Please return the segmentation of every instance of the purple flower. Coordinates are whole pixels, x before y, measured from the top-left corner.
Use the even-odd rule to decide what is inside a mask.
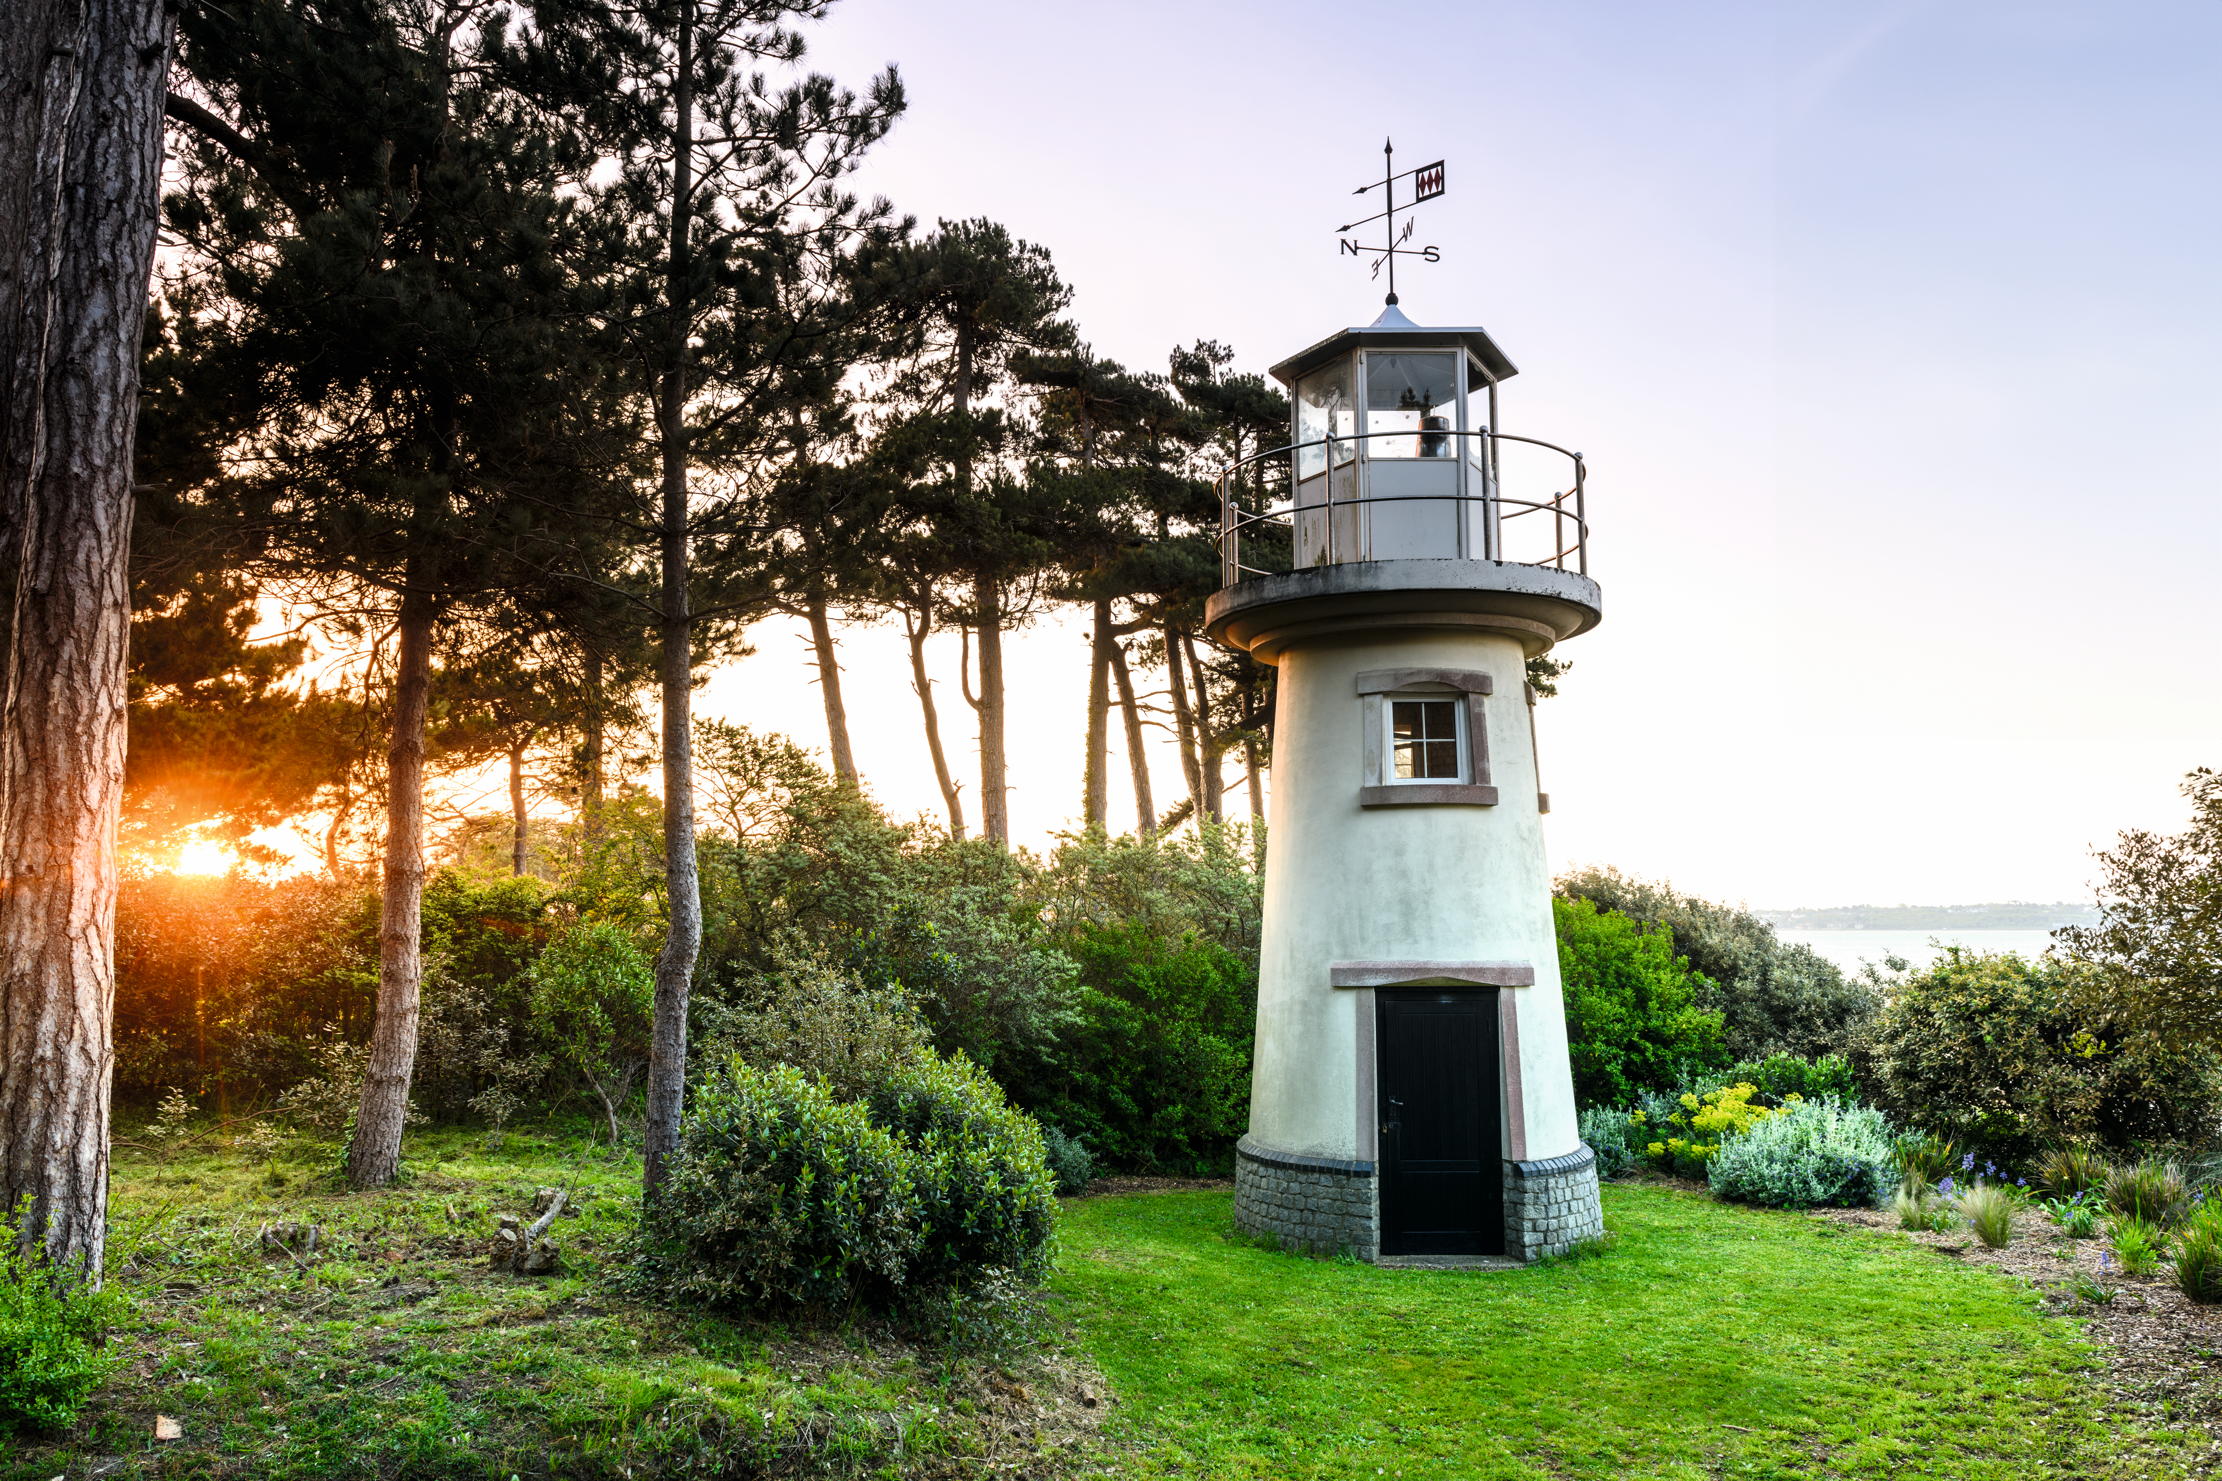
[[[1996,1164],[1986,1160],[1985,1165],[1986,1175],[1995,1177],[1999,1173]]]
[[[2100,1253],[2098,1267],[2099,1273],[2104,1274],[2110,1272],[2112,1268],[2112,1258],[2110,1252],[2103,1250]]]
[[[1951,1196],[1955,1186],[1955,1181],[1949,1174],[1940,1179],[1937,1185],[1937,1191],[1941,1196]]]
[[[1975,1164],[1975,1154],[1969,1152],[1962,1158],[1961,1172],[1972,1172]]]
[[[2026,1188],[2028,1185],[2026,1178],[2016,1179],[2016,1186]]]

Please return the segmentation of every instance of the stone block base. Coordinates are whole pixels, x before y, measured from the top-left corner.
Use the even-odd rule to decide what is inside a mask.
[[[1371,1262],[1380,1259],[1378,1180],[1375,1165],[1283,1153],[1244,1139],[1237,1147],[1234,1221],[1244,1232],[1277,1240],[1283,1248],[1312,1255],[1348,1255]],[[1504,1163],[1505,1256],[1512,1261],[1527,1262],[1563,1253],[1585,1240],[1601,1237],[1603,1229],[1594,1155],[1586,1145],[1569,1154],[1548,1160]]]
[[[1315,1255],[1347,1254],[1369,1261],[1378,1257],[1377,1175],[1371,1162],[1346,1162],[1279,1152],[1260,1147],[1245,1138],[1237,1147],[1235,1221],[1244,1232],[1277,1239],[1284,1248]]]
[[[1594,1153],[1584,1144],[1572,1153],[1541,1161],[1506,1163],[1505,1190],[1506,1255],[1525,1261],[1561,1254],[1583,1241],[1600,1237],[1604,1234]]]

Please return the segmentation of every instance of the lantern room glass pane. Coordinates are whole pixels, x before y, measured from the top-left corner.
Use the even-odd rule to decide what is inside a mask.
[[[1296,388],[1297,479],[1311,478],[1325,470],[1327,450],[1324,439],[1350,437],[1355,431],[1356,416],[1352,383],[1352,362],[1346,357],[1299,379]],[[1349,462],[1355,451],[1347,442],[1334,445],[1337,464]]]
[[[1367,455],[1372,458],[1454,458],[1456,454],[1458,357],[1451,353],[1369,353],[1366,362],[1366,433],[1411,435],[1368,435]]]

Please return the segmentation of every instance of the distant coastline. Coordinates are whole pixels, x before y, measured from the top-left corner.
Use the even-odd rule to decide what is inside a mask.
[[[1978,904],[1934,906],[1910,905],[1883,906],[1869,905],[1763,910],[1754,912],[1778,928],[1801,930],[2051,930],[2061,926],[2096,924],[2098,917],[2094,906],[2072,903],[1998,902]]]

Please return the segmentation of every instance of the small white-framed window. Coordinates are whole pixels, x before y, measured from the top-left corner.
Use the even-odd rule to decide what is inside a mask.
[[[1358,803],[1367,808],[1402,805],[1496,805],[1499,796],[1491,784],[1485,703],[1494,686],[1488,673],[1439,667],[1362,671],[1355,684],[1363,712],[1365,740]]]
[[[1467,702],[1463,694],[1437,692],[1425,694],[1391,694],[1383,697],[1382,712],[1388,730],[1384,740],[1385,771],[1384,784],[1462,782],[1469,780]]]

